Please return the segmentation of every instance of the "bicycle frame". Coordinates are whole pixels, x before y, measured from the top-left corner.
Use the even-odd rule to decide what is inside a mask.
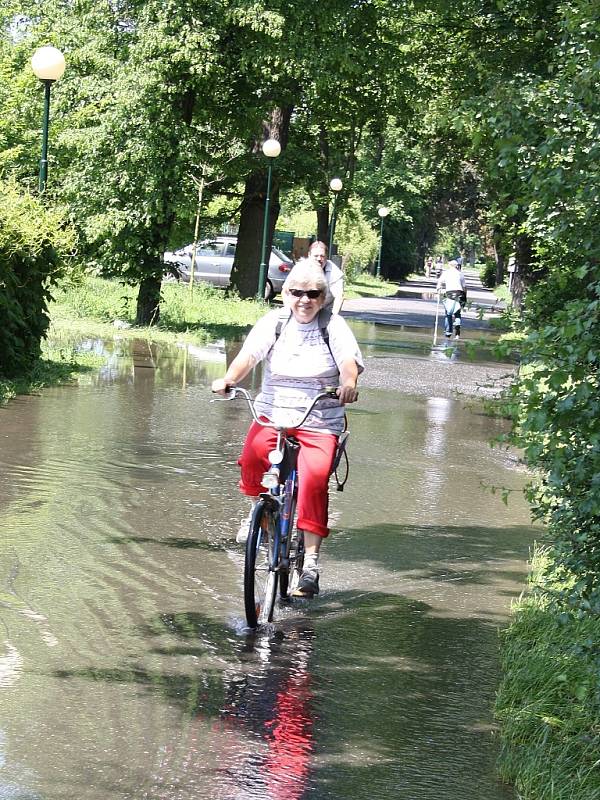
[[[300,445],[292,436],[288,436],[284,429],[278,432],[277,446],[271,453],[283,454],[282,462],[272,465],[268,472],[264,474],[262,481],[270,484],[260,496],[261,500],[268,505],[275,513],[277,523],[274,532],[274,541],[269,564],[269,570],[280,571],[289,569],[289,546],[292,537],[294,504],[297,496],[298,475],[297,470],[297,453]],[[286,475],[281,479],[281,469],[283,465]]]

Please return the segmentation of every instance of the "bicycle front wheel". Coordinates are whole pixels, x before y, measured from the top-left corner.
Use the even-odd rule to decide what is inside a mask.
[[[272,621],[277,587],[278,571],[271,569],[272,561],[272,556],[275,544],[275,515],[272,509],[267,508],[263,501],[259,501],[254,513],[246,546],[244,577],[244,598],[246,619],[249,627],[256,628],[260,622]]]

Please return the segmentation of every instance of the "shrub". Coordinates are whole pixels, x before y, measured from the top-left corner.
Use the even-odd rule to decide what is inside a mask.
[[[483,262],[479,264],[479,274],[482,285],[487,288],[494,288],[496,284],[496,264],[494,259],[490,257],[486,257]]]
[[[12,181],[0,181],[0,374],[8,377],[27,372],[39,357],[41,344],[48,326],[47,304],[52,286],[62,272],[64,259],[73,246],[73,239],[61,213],[46,207],[38,200],[22,190]]]

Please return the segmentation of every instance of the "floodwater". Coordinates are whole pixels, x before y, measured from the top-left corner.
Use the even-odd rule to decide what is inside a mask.
[[[511,600],[523,589],[526,559],[533,534],[520,490],[526,478],[511,455],[487,444],[505,425],[460,400],[367,388],[349,412],[351,472],[344,493],[332,493],[332,534],[323,547],[321,596],[277,609],[275,625],[253,634],[244,628],[241,576],[243,555],[233,536],[246,507],[236,488],[236,459],[249,417],[242,402],[211,402],[210,381],[224,372],[223,348],[172,348],[117,341],[83,343],[88,349],[109,353],[105,367],[68,386],[17,399],[0,412],[0,623],[0,798],[27,800],[241,800],[465,800],[510,800],[514,792],[499,783],[493,770],[498,748],[491,712],[498,675],[498,631],[506,622]],[[507,507],[486,485],[514,489]]]
[[[497,334],[483,329],[465,329],[460,341],[446,341],[443,334],[443,321],[438,326],[437,346],[432,348],[432,328],[418,327],[411,325],[379,325],[374,322],[367,322],[347,319],[351,326],[359,343],[363,355],[380,357],[395,355],[410,359],[422,358],[429,360],[434,356],[445,362],[457,356],[469,363],[484,364],[505,363],[495,352],[494,346],[497,341]]]

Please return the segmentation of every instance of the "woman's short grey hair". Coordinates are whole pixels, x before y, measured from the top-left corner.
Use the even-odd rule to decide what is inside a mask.
[[[323,292],[324,296],[324,305],[328,302],[330,298],[327,281],[322,267],[311,259],[303,258],[298,260],[290,272],[285,281],[282,288],[282,295],[284,298],[289,297],[289,290],[299,288],[299,289],[314,288]]]

